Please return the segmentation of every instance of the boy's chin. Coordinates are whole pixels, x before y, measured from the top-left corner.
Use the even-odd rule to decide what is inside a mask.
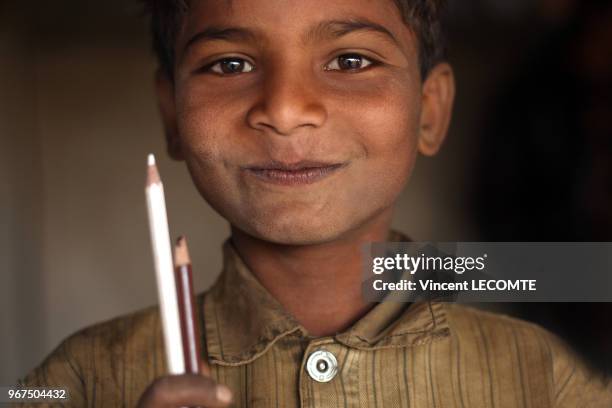
[[[322,244],[334,241],[344,234],[348,228],[344,228],[336,223],[314,222],[310,222],[283,224],[272,221],[264,224],[257,223],[248,225],[241,229],[253,237],[272,243],[284,245],[313,245]]]

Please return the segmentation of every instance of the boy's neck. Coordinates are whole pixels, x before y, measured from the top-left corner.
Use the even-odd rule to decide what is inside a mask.
[[[280,245],[258,239],[232,227],[232,241],[244,262],[260,282],[299,323],[313,336],[321,336],[332,335],[348,328],[374,305],[363,301],[362,292],[362,245],[368,242],[386,241],[390,229],[392,210],[389,209],[358,229],[347,234],[338,240],[322,244],[298,246]]]

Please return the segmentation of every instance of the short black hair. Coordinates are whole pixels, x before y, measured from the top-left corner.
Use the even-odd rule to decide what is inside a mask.
[[[394,0],[400,11],[405,24],[411,28],[417,37],[419,46],[419,62],[422,78],[425,78],[433,67],[446,59],[446,40],[442,28],[442,14],[446,5],[446,0]],[[189,10],[189,0],[143,0],[146,11],[150,16],[151,20],[150,24],[154,51],[157,57],[160,67],[169,78],[173,78],[175,58],[175,41],[182,24],[183,17]]]

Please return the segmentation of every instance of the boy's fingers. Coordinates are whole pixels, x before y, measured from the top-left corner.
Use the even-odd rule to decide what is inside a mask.
[[[197,406],[209,408],[224,407],[228,406],[232,399],[232,394],[228,387],[217,383],[213,380],[204,376],[187,374],[185,375],[179,375],[162,377],[153,382],[141,397],[138,406],[140,408],[171,408],[191,406]]]
[[[211,375],[211,371],[209,365],[203,360],[201,361],[200,362],[200,370],[201,374],[207,377],[210,377]]]

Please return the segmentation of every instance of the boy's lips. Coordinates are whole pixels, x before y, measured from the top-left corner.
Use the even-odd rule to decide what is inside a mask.
[[[345,166],[348,163],[333,163],[313,161],[302,161],[294,163],[286,163],[274,161],[269,163],[256,164],[243,167],[246,172],[253,175],[259,179],[270,183],[284,185],[297,185],[310,184],[323,179]]]

